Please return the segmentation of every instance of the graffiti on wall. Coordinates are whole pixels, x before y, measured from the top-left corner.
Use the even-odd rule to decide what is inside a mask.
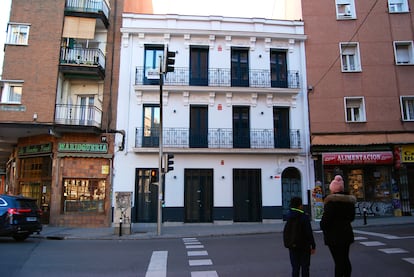
[[[375,202],[367,201],[365,202],[357,202],[355,208],[356,206],[356,215],[360,215],[362,216],[364,211],[364,207],[366,209],[367,215],[382,216],[389,216],[393,215],[394,208],[392,202]]]

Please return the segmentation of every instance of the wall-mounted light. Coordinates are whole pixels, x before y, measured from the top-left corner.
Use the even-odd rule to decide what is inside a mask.
[[[33,121],[37,121],[38,117],[38,115],[39,114],[35,113],[33,115]]]
[[[222,177],[220,178],[224,180],[225,178],[225,176],[220,176]]]
[[[258,57],[261,58],[262,58],[262,55],[260,53]]]
[[[307,89],[308,89],[308,93],[311,93],[313,90],[314,89],[313,86],[309,85]]]
[[[173,113],[175,114],[177,112],[174,108]]]
[[[176,179],[177,179],[177,176],[174,175],[173,178]]]
[[[260,114],[263,115],[264,115],[264,112],[262,110]]]
[[[270,179],[273,179],[273,176],[270,176]]]

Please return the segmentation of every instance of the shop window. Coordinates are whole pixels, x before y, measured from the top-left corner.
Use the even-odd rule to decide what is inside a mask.
[[[347,97],[343,100],[345,101],[346,115],[346,122],[364,122],[366,121],[365,116],[365,109],[364,98],[360,97]]]
[[[401,103],[402,119],[405,121],[414,121],[414,96],[410,96],[412,97],[401,97]]]
[[[64,179],[63,184],[63,195],[64,201],[63,206],[63,210],[65,213],[72,212],[104,212],[104,205],[106,193],[106,181],[97,179]]]

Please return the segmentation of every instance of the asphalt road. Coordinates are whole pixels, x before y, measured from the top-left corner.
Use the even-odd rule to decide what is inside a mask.
[[[17,243],[8,238],[0,238],[0,276],[56,276],[60,277],[73,276],[141,276],[154,277],[175,276],[179,277],[190,276],[204,276],[208,277],[221,276],[290,276],[290,266],[287,249],[282,246],[281,232],[271,234],[232,236],[224,236],[139,240],[49,240],[37,238],[30,238],[22,243]],[[351,246],[351,257],[354,277],[383,276],[414,276],[414,224],[355,229],[356,242]],[[316,232],[317,250],[311,261],[311,276],[333,276],[333,262],[328,250],[323,244],[321,232]]]

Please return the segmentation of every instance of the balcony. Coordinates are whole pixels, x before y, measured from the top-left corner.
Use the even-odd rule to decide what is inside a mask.
[[[65,15],[71,16],[88,17],[97,18],[101,19],[107,29],[109,25],[109,8],[105,0],[66,0]]]
[[[76,47],[72,48],[62,47],[60,57],[60,71],[65,74],[65,77],[70,77],[74,78],[87,76],[91,78],[97,78],[102,80],[105,76],[105,57],[103,53],[100,49],[94,48],[84,48]]]
[[[196,78],[191,76],[190,68],[175,67],[174,72],[168,73],[165,80],[164,85],[191,86],[233,87],[237,87],[244,86],[256,88],[289,88],[296,89],[300,88],[300,78],[299,71],[293,71],[291,70],[287,71],[287,78],[281,80],[271,79],[271,70],[255,70],[253,69],[249,70],[249,80],[239,80],[232,78],[232,73],[230,68],[210,68],[204,78],[199,76]],[[147,78],[144,67],[136,67],[135,78],[135,85],[158,85],[158,79]]]
[[[236,136],[233,129],[229,128],[213,128],[206,130],[201,133],[196,133],[188,128],[164,128],[163,137],[163,146],[170,148],[182,148],[186,149],[195,148],[224,149],[246,148],[253,149],[273,149],[277,148],[298,149],[302,148],[301,146],[300,131],[296,129],[287,130],[284,134],[275,134],[273,129],[251,129],[244,132],[239,131]],[[159,146],[159,128],[136,128],[135,143],[135,148],[153,148]],[[247,136],[241,136],[240,133],[245,133]]]
[[[102,113],[100,109],[95,106],[80,105],[62,104],[56,104],[55,111],[55,123],[60,124],[82,126],[101,127]]]

